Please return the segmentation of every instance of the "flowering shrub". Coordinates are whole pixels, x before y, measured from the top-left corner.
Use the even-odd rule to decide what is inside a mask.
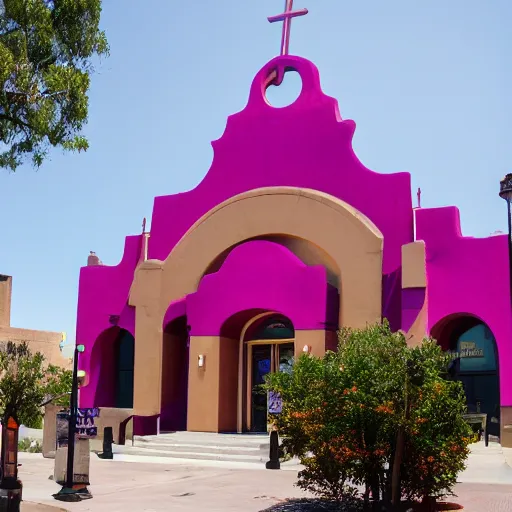
[[[457,474],[465,468],[464,463],[469,453],[468,446],[472,441],[472,431],[463,418],[466,406],[466,400],[461,384],[439,378],[446,367],[447,362],[439,347],[433,341],[425,341],[421,349],[415,349],[414,354],[422,359],[421,364],[425,372],[423,386],[411,389],[411,413],[407,429],[405,456],[402,467],[401,476],[404,495],[411,499],[416,498],[439,497],[450,493],[456,483]]]
[[[465,400],[460,384],[442,379],[448,361],[434,341],[426,340],[421,347],[410,349],[402,333],[391,333],[388,323],[359,330],[342,330],[339,334],[339,345],[337,353],[329,352],[321,359],[304,354],[296,362],[291,372],[268,375],[266,387],[282,394],[283,412],[272,417],[280,432],[285,450],[299,457],[305,469],[299,473],[298,486],[322,497],[339,501],[362,492],[366,501],[391,500],[391,474],[396,452],[398,429],[403,432],[405,447],[400,466],[403,497],[411,498],[436,497],[450,492],[456,480],[456,475],[464,466],[469,438],[469,428],[462,418]]]

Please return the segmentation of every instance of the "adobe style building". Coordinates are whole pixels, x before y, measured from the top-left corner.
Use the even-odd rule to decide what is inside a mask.
[[[246,432],[267,430],[266,398],[253,390],[267,372],[283,370],[292,356],[307,352],[319,356],[336,347],[336,330],[342,326],[359,328],[387,317],[394,330],[403,329],[412,345],[431,335],[448,351],[459,352],[458,377],[465,383],[469,410],[501,416],[501,427],[512,422],[512,326],[507,237],[503,235],[480,239],[462,236],[457,207],[413,208],[409,173],[379,174],[362,165],[351,146],[356,123],[342,119],[336,100],[322,93],[318,70],[309,60],[285,54],[270,61],[255,75],[245,109],[229,117],[224,135],[213,143],[215,160],[202,182],[192,191],[155,198],[150,231],[127,237],[121,262],[115,266],[104,266],[91,254],[89,265],[81,269],[78,302],[77,342],[87,347],[79,362],[88,379],[80,394],[82,408],[95,406],[133,416],[134,433],[143,435],[166,431]],[[277,109],[266,100],[265,90],[291,69],[300,74],[304,86],[296,102]],[[512,445],[512,437],[502,430],[502,443]]]
[[[71,361],[63,356],[60,350],[60,343],[62,340],[62,332],[51,332],[11,327],[12,277],[0,274],[0,350],[4,350],[4,348],[9,341],[17,343],[27,342],[32,353],[40,352],[45,356],[46,362],[60,367],[67,368],[71,367]]]

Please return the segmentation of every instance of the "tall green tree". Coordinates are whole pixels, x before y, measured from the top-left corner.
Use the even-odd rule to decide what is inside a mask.
[[[105,33],[99,29],[101,10],[101,0],[0,0],[0,166],[14,171],[28,159],[37,167],[41,165],[51,146],[73,151],[84,151],[88,149],[88,141],[80,132],[88,118],[88,94],[93,57],[108,55],[108,45]]]

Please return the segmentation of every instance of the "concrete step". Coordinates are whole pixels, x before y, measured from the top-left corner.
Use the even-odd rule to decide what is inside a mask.
[[[195,451],[192,452],[163,450],[146,447],[145,448],[125,446],[113,446],[114,454],[132,455],[142,457],[157,457],[178,459],[187,460],[202,460],[232,462],[256,463],[265,463],[268,459],[268,454],[265,456],[263,452],[255,455],[224,453],[217,453],[209,451],[205,452]]]
[[[224,453],[234,455],[259,455],[261,452],[268,453],[268,445],[242,446],[226,446],[199,444],[171,443],[134,441],[134,448],[158,450],[156,451],[173,452],[202,453],[206,452],[218,454]]]
[[[153,457],[166,457],[183,459],[262,463],[268,461],[270,441],[268,435],[215,434],[207,433],[180,432],[178,433],[164,434],[157,436],[134,436],[133,446],[114,446],[114,453]]]

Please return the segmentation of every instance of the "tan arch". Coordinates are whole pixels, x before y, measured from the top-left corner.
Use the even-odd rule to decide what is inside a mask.
[[[167,304],[197,290],[201,277],[215,257],[226,249],[248,239],[269,235],[283,235],[311,242],[315,246],[322,248],[335,261],[341,280],[341,296],[349,295],[350,301],[340,300],[340,321],[343,325],[355,327],[365,326],[366,322],[378,320],[381,314],[382,235],[373,223],[359,212],[339,199],[317,191],[287,187],[259,189],[238,195],[212,209],[190,228],[173,250],[163,264],[162,298]]]
[[[308,242],[328,255],[333,271],[337,273],[341,284],[339,322],[341,326],[358,328],[381,319],[381,292],[383,236],[376,226],[366,217],[348,204],[332,196],[318,191],[288,187],[269,187],[246,192],[229,199],[208,212],[192,226],[163,262],[151,260],[141,264],[137,270],[130,294],[130,304],[136,306],[136,339],[144,340],[136,346],[135,377],[136,381],[135,406],[148,400],[149,386],[142,382],[139,396],[137,373],[160,375],[161,343],[161,327],[165,311],[170,303],[196,291],[203,275],[217,256],[227,249],[246,240],[273,235],[284,236]]]

